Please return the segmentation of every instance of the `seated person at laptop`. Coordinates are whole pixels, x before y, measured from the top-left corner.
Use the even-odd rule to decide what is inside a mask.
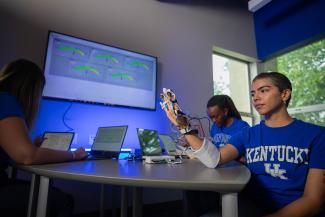
[[[83,159],[87,154],[82,147],[73,152],[67,151],[52,150],[45,148],[40,148],[33,144],[29,136],[29,132],[33,125],[33,122],[36,116],[45,82],[45,78],[40,68],[35,64],[27,60],[20,59],[10,63],[3,68],[0,73],[0,169],[0,210],[1,216],[17,216],[16,212],[21,210],[24,217],[27,212],[28,199],[30,184],[24,181],[14,180],[8,178],[5,170],[9,163],[27,165],[60,162]],[[69,216],[72,212],[72,202],[71,197],[55,188],[51,188],[49,193],[50,199],[53,203],[49,203],[51,216]]]
[[[259,114],[264,116],[265,120],[250,128],[245,129],[230,140],[228,144],[218,149],[207,139],[202,139],[191,133],[190,125],[179,125],[171,101],[165,101],[163,107],[169,119],[184,132],[185,137],[199,160],[209,168],[214,168],[235,159],[240,156],[246,156],[246,163],[251,172],[251,178],[248,188],[250,199],[257,204],[261,212],[258,216],[266,215],[270,217],[283,216],[324,216],[325,190],[325,184],[322,179],[325,172],[325,148],[324,144],[325,138],[325,128],[295,119],[290,116],[287,109],[291,98],[292,86],[290,80],[283,74],[276,72],[258,74],[253,80],[251,93],[253,104]]]
[[[207,106],[207,111],[208,117],[212,120],[213,124],[210,132],[210,136],[211,136],[215,145],[219,148],[223,146],[229,142],[230,138],[244,128],[249,127],[248,123],[242,120],[241,116],[236,107],[234,103],[230,97],[226,95],[216,95],[209,99]]]

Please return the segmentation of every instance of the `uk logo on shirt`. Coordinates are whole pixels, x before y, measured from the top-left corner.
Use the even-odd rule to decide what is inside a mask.
[[[286,170],[284,169],[280,169],[280,164],[274,164],[266,163],[264,164],[265,168],[265,172],[269,174],[273,177],[274,177],[286,180],[287,179],[289,179],[285,176]]]

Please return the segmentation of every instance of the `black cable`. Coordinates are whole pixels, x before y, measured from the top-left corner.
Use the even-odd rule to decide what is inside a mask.
[[[72,106],[72,102],[70,102],[70,104],[66,110],[65,111],[62,117],[62,121],[65,127],[69,129],[65,132],[72,132],[74,129],[67,124],[65,118],[66,120],[66,115],[71,108]],[[69,120],[68,118],[67,120]]]
[[[189,121],[194,120],[198,120],[202,128],[202,125],[201,120],[206,119],[208,120],[209,132],[211,129],[211,122],[210,118],[206,117],[207,116],[201,117],[197,117],[187,116],[189,117]]]

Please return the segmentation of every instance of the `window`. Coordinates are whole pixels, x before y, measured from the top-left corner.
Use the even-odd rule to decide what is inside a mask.
[[[222,94],[226,94],[232,98],[234,102],[236,107],[240,113],[243,119],[252,126],[254,124],[253,113],[251,105],[250,94],[250,77],[249,62],[247,62],[226,56],[222,54],[217,53],[213,53],[213,75],[214,91],[214,95]]]
[[[292,116],[305,121],[323,126],[325,126],[325,39],[324,39],[276,57],[263,63],[262,67],[264,71],[277,71],[286,75],[292,81],[293,89],[292,98],[289,105],[289,112]]]

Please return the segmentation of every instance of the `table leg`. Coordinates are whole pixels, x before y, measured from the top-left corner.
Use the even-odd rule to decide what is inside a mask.
[[[29,195],[28,208],[27,217],[31,217],[35,216],[36,209],[37,197],[38,192],[39,188],[39,182],[40,178],[39,175],[33,174],[32,173],[31,182],[30,191]]]
[[[40,183],[38,199],[37,209],[37,213],[36,217],[45,217],[46,215],[47,204],[49,188],[49,178],[47,177],[41,176],[40,179]]]
[[[132,216],[135,217],[141,217],[142,215],[142,188],[140,187],[134,187],[133,194],[133,203],[132,210],[133,208],[132,213],[133,211]]]
[[[127,217],[128,207],[128,187],[124,186],[121,186],[121,217]]]
[[[100,186],[100,204],[99,215],[100,217],[104,217],[104,209],[105,193],[105,186],[106,185],[102,184]]]
[[[222,217],[238,217],[238,200],[237,198],[238,194],[236,193],[224,193],[226,194],[222,194]]]
[[[118,187],[113,185],[112,187],[111,185],[110,197],[112,214],[112,217],[117,217],[117,204],[118,206],[116,198],[118,198]]]
[[[189,216],[189,212],[188,211],[189,207],[189,203],[188,199],[186,195],[186,190],[183,190],[182,193],[182,216],[184,217]]]

